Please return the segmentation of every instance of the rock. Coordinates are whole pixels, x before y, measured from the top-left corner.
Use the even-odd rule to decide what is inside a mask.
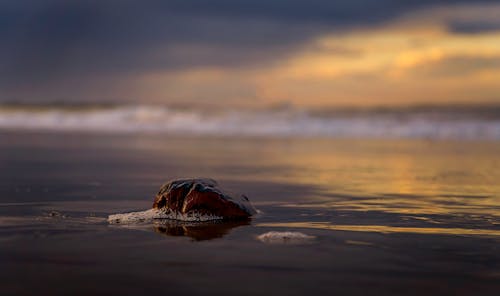
[[[48,217],[57,218],[67,218],[67,215],[61,213],[57,211],[50,211],[47,215]]]
[[[198,216],[213,217],[213,219],[245,219],[256,213],[255,209],[250,203],[247,197],[244,194],[237,198],[233,197],[226,193],[218,186],[217,182],[211,179],[183,179],[170,182],[162,186],[155,198],[153,205],[153,209],[163,210],[168,216],[179,217],[179,220],[187,220],[192,216]]]

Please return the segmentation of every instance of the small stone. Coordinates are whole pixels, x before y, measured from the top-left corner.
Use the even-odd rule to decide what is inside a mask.
[[[238,197],[232,197],[218,186],[217,182],[211,179],[181,179],[172,181],[162,186],[160,190],[154,199],[153,208],[161,210],[181,216],[202,215],[217,217],[224,219],[245,219],[255,214],[256,210],[250,203],[245,194]]]
[[[54,211],[52,211],[48,213],[48,216],[51,217],[63,217],[63,216],[60,212]]]

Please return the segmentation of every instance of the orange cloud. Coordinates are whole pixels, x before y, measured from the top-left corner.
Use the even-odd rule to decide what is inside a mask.
[[[500,48],[500,32],[491,31],[475,34],[458,34],[448,30],[447,21],[452,17],[465,18],[468,6],[451,11],[438,9],[423,11],[403,17],[391,23],[373,28],[325,35],[304,45],[292,55],[283,56],[270,63],[239,67],[205,67],[161,73],[155,73],[144,78],[141,83],[141,94],[145,97],[159,97],[166,96],[183,100],[207,98],[220,102],[244,102],[250,104],[271,104],[284,101],[306,106],[343,105],[370,105],[444,103],[466,103],[492,101],[500,104],[500,86],[497,81],[500,76]],[[471,15],[481,15],[472,10]],[[500,9],[499,5],[489,9]],[[422,26],[422,20],[426,20],[426,24]]]

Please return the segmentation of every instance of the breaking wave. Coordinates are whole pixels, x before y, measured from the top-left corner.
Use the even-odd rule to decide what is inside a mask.
[[[471,112],[466,109],[452,110],[375,110],[359,112],[346,111],[324,112],[311,112],[293,109],[275,110],[227,110],[218,112],[190,109],[175,109],[162,106],[151,106],[147,105],[82,108],[48,107],[40,108],[18,107],[5,107],[0,106],[0,129],[7,130],[86,131],[90,132],[131,133],[139,132],[201,135],[234,136],[273,136],[355,138],[416,138],[469,140],[468,139],[500,140],[500,114],[495,110],[488,112]]]

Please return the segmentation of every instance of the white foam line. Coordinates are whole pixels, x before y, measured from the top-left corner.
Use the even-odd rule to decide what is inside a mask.
[[[151,222],[156,219],[166,219],[182,221],[193,222],[202,222],[206,221],[219,220],[223,219],[223,217],[211,215],[202,214],[198,213],[183,214],[176,212],[172,212],[163,210],[155,209],[150,209],[144,211],[124,213],[120,214],[113,214],[108,216],[108,222],[112,224],[130,224],[147,222]]]
[[[420,112],[410,112],[403,117],[397,112],[384,114],[370,113],[355,116],[336,114],[329,116],[322,116],[291,110],[254,112],[242,110],[237,110],[213,114],[206,114],[199,110],[176,110],[164,107],[142,105],[134,106],[123,106],[114,108],[70,111],[60,108],[45,110],[15,109],[16,110],[4,109],[0,106],[0,129],[29,130],[74,131],[111,132],[133,133],[135,132],[232,136],[236,135],[251,136],[296,136],[301,137],[318,136],[322,137],[401,138],[462,139],[485,139],[500,140],[500,119],[496,117],[492,118],[471,117],[466,113],[454,113],[454,117],[446,113]]]

